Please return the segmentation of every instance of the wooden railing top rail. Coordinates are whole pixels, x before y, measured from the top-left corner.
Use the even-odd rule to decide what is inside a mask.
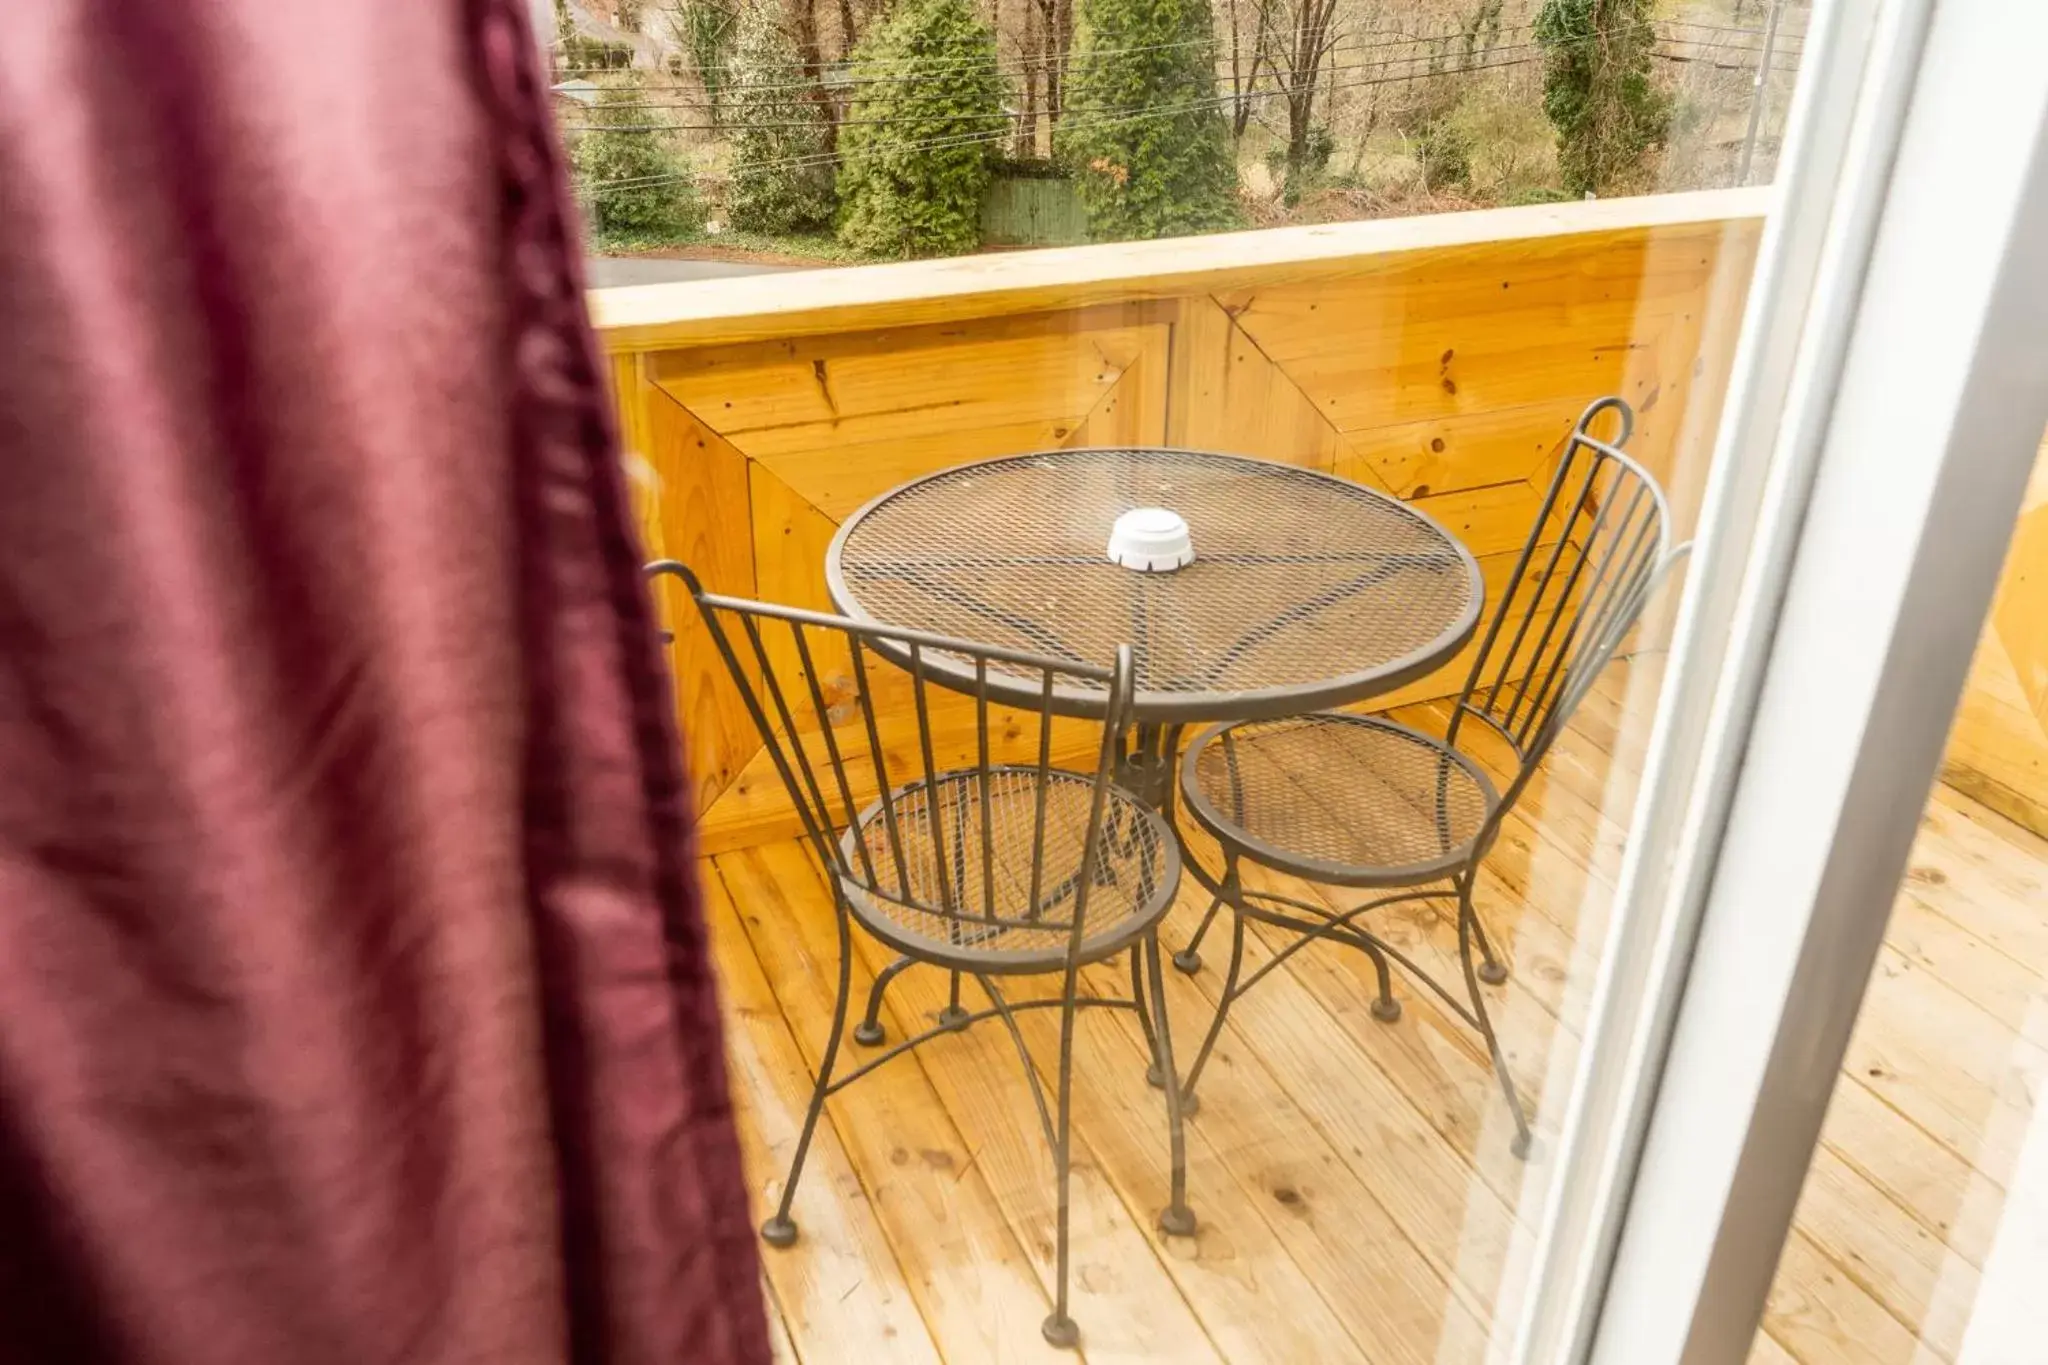
[[[922,324],[1217,291],[1279,281],[1296,282],[1359,272],[1364,258],[1428,250],[1449,251],[1576,234],[1623,231],[1761,217],[1773,201],[1770,188],[1760,187],[1600,200],[1241,232],[1199,237],[1042,250],[598,290],[590,293],[592,315],[608,350],[637,351]]]

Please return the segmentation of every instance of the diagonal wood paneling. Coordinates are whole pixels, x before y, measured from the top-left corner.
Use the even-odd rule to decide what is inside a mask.
[[[750,537],[733,534],[735,514],[743,521],[748,498],[746,458],[646,379],[644,358],[626,357],[615,360],[613,378],[629,480],[645,551],[652,558],[672,558],[689,565],[710,590],[751,596],[757,588]],[[690,747],[693,790],[699,811],[716,799],[759,747],[758,735],[696,609],[680,585],[665,577],[656,587],[658,616],[676,638],[667,655],[674,674],[678,724]]]
[[[1166,440],[1171,324],[1148,328],[1140,349],[1125,366],[1120,377],[1071,431],[1061,431],[1057,444],[1075,448],[1132,445],[1158,445]]]
[[[1172,337],[1171,408],[1166,422],[1168,444],[1286,461],[1326,470],[1333,468],[1344,450],[1344,440],[1291,379],[1267,357],[1215,299],[1202,295],[1184,300]]]
[[[827,336],[662,354],[654,362],[657,383],[819,509],[841,518],[872,497],[916,475],[978,458],[1055,447],[1066,441],[1141,356],[1165,349],[1166,311],[1161,305],[1133,305],[842,336]]]

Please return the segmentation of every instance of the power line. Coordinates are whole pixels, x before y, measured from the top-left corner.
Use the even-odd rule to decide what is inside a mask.
[[[1286,97],[1292,90],[1282,87],[1262,91],[1232,92],[1185,103],[1125,113],[1109,107],[1069,109],[1055,128],[1060,132],[1121,125],[1184,113],[1231,108],[1243,103]],[[1412,71],[1328,85],[1331,92],[1515,67],[1543,61],[1541,54],[1420,72]],[[1014,130],[1007,127],[988,131],[952,134],[900,144],[894,151],[923,151],[996,142],[1012,137]],[[700,178],[706,173],[693,170],[577,186],[578,194],[590,197]],[[726,175],[758,170],[828,166],[841,159],[837,151],[810,153],[725,167]],[[704,125],[594,125],[570,127],[569,131],[728,131]],[[1395,65],[1412,65],[1423,58],[1409,57],[1324,68],[1327,75],[1353,71],[1383,71]],[[1492,48],[1483,54],[1489,58],[1540,48],[1542,44],[1531,42]],[[901,118],[843,121],[839,126],[872,126],[924,121]],[[816,128],[815,122],[748,124],[758,128]],[[1652,57],[1679,62],[1707,60],[1653,50]],[[1796,70],[1797,53],[1786,51],[1792,66],[1772,65],[1774,71]],[[1020,112],[1002,111],[985,116],[1012,120],[1024,117]],[[1756,32],[1723,26],[1692,25],[1734,33]]]
[[[727,128],[704,124],[677,124],[655,123],[626,125],[588,124],[563,125],[565,131],[646,133],[731,131]],[[1317,75],[1318,84],[1323,75],[1365,71],[1383,72],[1410,59],[1395,59],[1390,61],[1337,64],[1325,67]],[[743,126],[748,129],[798,130],[823,128],[817,121],[793,120],[765,122],[748,120]],[[885,126],[929,122],[923,118],[891,117],[840,120],[837,127]],[[1117,114],[1127,112],[1126,106],[1068,106],[1062,109],[1058,127],[1065,127],[1068,115]],[[1221,103],[1233,103],[1243,99],[1282,96],[1291,93],[1291,87],[1281,86],[1265,92],[1233,92],[1215,97]],[[1492,66],[1468,66],[1438,71],[1406,72],[1389,80],[1409,80],[1488,69]],[[1535,51],[1539,45],[1532,42],[1495,48],[1484,55],[1491,58],[1510,53]],[[1040,117],[1008,110],[990,112],[987,117],[1015,120]],[[1502,66],[1520,63],[1499,62],[1490,64]]]
[[[685,132],[733,132],[734,124],[672,123],[603,124],[578,122],[561,124],[563,131],[575,133],[602,132],[652,135]],[[827,127],[822,110],[817,120],[746,121],[742,126],[750,130],[800,131]],[[1323,69],[1317,76],[1369,70],[1384,71],[1396,65],[1412,64],[1421,58],[1395,58],[1380,62],[1334,64]],[[903,116],[852,118],[837,120],[836,127],[890,126],[927,121]],[[1653,51],[1651,56],[1679,64],[1711,61],[1715,51],[1728,51],[1712,47],[1706,55]],[[1117,106],[1067,106],[1061,110],[1062,121],[1068,115],[1124,112]],[[1506,54],[1532,51],[1541,44],[1529,42],[1495,47],[1482,55],[1490,59]],[[1402,74],[1398,79],[1423,79],[1439,75],[1455,75],[1474,68],[1470,66]],[[1045,112],[993,111],[987,117],[1017,121],[1045,117]],[[1774,61],[1772,71],[1785,72],[1797,70],[1798,53],[1786,49],[1782,61]],[[1220,98],[1231,102],[1251,98],[1254,92],[1233,92]],[[1749,64],[1713,62],[1720,69],[1751,70]],[[1288,86],[1258,94],[1259,98],[1288,93]]]
[[[831,62],[811,63],[801,59],[764,64],[764,69],[808,73],[815,67],[844,67],[870,72],[886,72],[899,69],[917,72],[932,69],[920,65],[920,59],[913,57],[888,59],[847,57]],[[1404,30],[1371,28],[1352,36],[1383,38],[1386,42],[1360,45],[1365,47],[1396,46],[1463,39],[1474,36],[1462,28],[1429,33],[1412,33]],[[1214,36],[1096,51],[1121,55],[1213,45],[1218,41]],[[558,68],[554,74],[628,74],[645,68]],[[1533,22],[1504,26],[1497,32],[1510,33],[1534,29]],[[687,88],[687,82],[667,82],[668,88]],[[660,88],[650,83],[642,88]]]
[[[917,58],[862,59],[844,57],[830,62],[810,63],[801,59],[766,64],[764,69],[808,73],[814,67],[850,67],[873,72],[887,72],[894,69],[923,70]],[[1460,28],[1427,33],[1416,33],[1398,29],[1369,28],[1352,35],[1386,39],[1387,42],[1365,46],[1396,46],[1477,38],[1476,32]],[[1645,21],[1641,26],[1661,26],[1761,38],[1766,30],[1762,28],[1679,19]],[[1213,44],[1218,40],[1210,37],[1098,51],[1113,51],[1121,55],[1139,52],[1188,48]],[[600,74],[634,74],[648,67],[557,67],[555,75]],[[1501,26],[1494,35],[1533,30],[1535,23],[1521,23]],[[689,82],[644,83],[641,89],[689,88]]]
[[[729,97],[783,94],[805,95],[824,90],[827,94],[855,87],[919,84],[941,75],[986,69],[988,65],[976,59],[907,67],[914,74],[831,76],[785,84],[752,85],[730,84],[720,87]],[[1072,54],[1063,68],[1068,73],[1093,63],[1141,53],[1194,46],[1215,46],[1213,38],[1124,48],[1098,49]],[[1332,46],[1329,55],[1350,54],[1396,47],[1455,42],[1468,36],[1461,30],[1368,43],[1342,43]],[[714,107],[706,97],[671,101],[621,100],[616,103],[644,109],[701,109]],[[997,74],[1028,75],[1042,68],[1034,63],[997,60],[992,64]],[[660,87],[642,86],[637,89],[688,90],[691,85],[679,82]],[[1531,24],[1504,27],[1503,34],[1534,30]],[[1396,60],[1421,61],[1438,54],[1420,53]],[[866,65],[857,63],[849,69],[864,72]],[[1490,53],[1501,49],[1491,46],[1483,51]]]
[[[918,66],[916,58],[883,62],[830,63],[835,72],[852,71],[853,75],[833,74],[791,83],[756,85],[738,83],[721,86],[726,98],[716,102],[703,97],[660,101],[629,99],[618,102],[640,110],[694,110],[724,108],[735,98],[754,96],[831,94],[851,88],[920,83],[945,74],[984,69],[989,65],[974,59]],[[1398,47],[1449,45],[1472,41],[1476,36],[1462,28],[1422,34],[1401,34],[1375,28],[1360,35],[1385,40],[1365,43],[1341,41],[1328,51],[1333,56]],[[1092,62],[1149,52],[1215,45],[1214,37],[1076,53],[1068,58],[1064,70],[1084,69]],[[1528,46],[1520,42],[1505,49],[1497,45],[1500,36],[1533,32],[1535,24],[1505,25],[1491,36],[1489,47],[1478,49],[1485,56]],[[1672,20],[1663,24],[1725,34],[1762,35],[1761,29]],[[1042,63],[998,59],[992,64],[998,75],[1030,76],[1045,68]],[[692,83],[678,82],[634,86],[637,91],[689,91]],[[1442,53],[1417,53],[1395,60],[1418,62],[1442,57]],[[1716,46],[1706,40],[1678,38],[1670,40]],[[904,69],[914,74],[864,74]],[[1746,45],[1735,44],[1732,51],[1755,51]],[[1656,20],[1629,27],[1656,28]]]
[[[1123,125],[1176,114],[1226,108],[1241,100],[1260,100],[1284,97],[1289,91],[1278,89],[1260,92],[1223,95],[1176,106],[1167,106],[1110,117],[1086,118],[1061,122],[1062,132]],[[589,197],[700,178],[702,173],[692,171],[633,178],[578,186],[578,193]],[[957,134],[901,144],[894,151],[925,151],[988,143],[1009,138],[1013,131],[1007,128],[986,132]],[[725,168],[727,176],[747,171],[830,165],[841,158],[834,151],[745,163]],[[1416,79],[1412,74],[1331,84],[1330,90],[1343,90],[1395,83]],[[1541,57],[1522,57],[1507,61],[1486,63],[1443,74],[1461,74],[1525,65],[1541,61]]]

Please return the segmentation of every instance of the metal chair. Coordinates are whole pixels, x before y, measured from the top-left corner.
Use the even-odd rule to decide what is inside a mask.
[[[646,572],[680,578],[692,594],[834,889],[840,960],[836,998],[812,1096],[779,1205],[760,1231],[770,1246],[788,1247],[798,1236],[790,1208],[827,1097],[929,1039],[996,1017],[1017,1048],[1055,1163],[1057,1187],[1056,1302],[1042,1329],[1048,1342],[1073,1347],[1079,1332],[1069,1313],[1070,1110],[1075,1016],[1083,1008],[1130,1008],[1139,1015],[1157,1070],[1175,1076],[1157,929],[1180,883],[1179,851],[1165,820],[1111,780],[1133,688],[1131,651],[1122,646],[1112,668],[1088,667],[956,639],[706,593],[685,565],[659,560]],[[854,924],[900,955],[876,977],[855,1041],[874,1047],[886,1041],[878,1014],[887,983],[909,966],[927,963],[950,972],[950,1003],[933,1026],[846,1070],[840,1061],[849,1008]],[[934,759],[947,745],[934,723],[926,676],[940,660],[973,679],[972,762],[946,770]],[[999,694],[1035,696],[1035,761],[1001,762],[992,756],[991,681]],[[1168,1234],[1192,1235],[1196,1221],[1186,1202],[1183,1123],[1178,1086],[1166,1090],[1171,1196],[1158,1224]],[[1014,1016],[1032,1008],[1060,1011],[1059,1054],[1051,1103]],[[1055,716],[1103,717],[1093,768],[1074,772],[1053,762]],[[1131,997],[1082,995],[1080,969],[1129,951]],[[1058,976],[1058,997],[1009,1001],[997,978],[1028,974]],[[877,690],[906,705],[915,734],[885,737]],[[962,977],[976,980],[989,1007],[971,1012],[960,1001]],[[1016,735],[1030,733],[1015,707],[996,714]]]
[[[1182,1088],[1188,1106],[1233,1002],[1302,947],[1320,939],[1346,944],[1367,953],[1377,970],[1379,992],[1371,1013],[1385,1023],[1400,1017],[1388,963],[1397,961],[1482,1035],[1517,1126],[1512,1151],[1526,1158],[1531,1143],[1527,1119],[1479,985],[1507,980],[1473,906],[1473,882],[1504,818],[1679,552],[1666,555],[1668,509],[1656,480],[1619,449],[1632,432],[1633,413],[1619,397],[1596,400],[1578,419],[1441,740],[1383,717],[1344,712],[1213,726],[1194,736],[1181,761],[1180,785],[1188,812],[1221,845],[1221,876],[1189,863],[1215,899],[1175,966],[1190,974],[1200,969],[1199,945],[1222,906],[1234,912],[1231,954],[1217,1011]],[[1368,912],[1397,902],[1455,898],[1465,1000],[1458,997],[1363,925]],[[1243,861],[1325,885],[1393,891],[1343,911],[1243,885]],[[1501,793],[1457,743],[1467,721],[1483,724],[1505,741],[1515,757],[1511,781]],[[1247,978],[1241,979],[1248,919],[1299,933]],[[1595,420],[1610,411],[1619,421],[1612,441],[1591,434]]]

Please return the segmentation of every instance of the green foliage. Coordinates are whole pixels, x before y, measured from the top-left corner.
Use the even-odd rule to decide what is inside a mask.
[[[1557,132],[1559,169],[1566,189],[1575,194],[1604,192],[1638,175],[1645,155],[1666,139],[1671,99],[1651,78],[1656,33],[1652,25],[1655,0],[1546,0],[1537,20],[1536,35],[1546,54],[1544,109]]]
[[[571,169],[599,240],[618,237],[646,243],[685,237],[701,228],[704,216],[686,161],[674,150],[666,133],[652,130],[661,122],[633,86],[604,86],[584,119],[594,130],[580,133],[571,152]]]
[[[686,55],[705,92],[712,126],[720,127],[727,114],[726,97],[734,56],[735,38],[741,23],[732,0],[683,0],[667,14],[670,36]]]
[[[1208,0],[1080,0],[1078,34],[1065,96],[1066,114],[1056,131],[1061,154],[1074,173],[1095,236],[1104,239],[1160,237],[1230,228],[1242,224],[1229,122],[1217,99],[1214,29]]]
[[[1432,191],[1468,186],[1472,178],[1473,138],[1454,117],[1447,115],[1430,120],[1421,127],[1416,138],[1416,154],[1425,188]]]
[[[820,92],[801,88],[797,47],[764,6],[753,8],[742,22],[738,47],[730,77],[730,110],[734,129],[728,207],[731,224],[741,230],[772,235],[821,230],[832,223],[834,201],[830,121]]]
[[[1274,181],[1283,183],[1283,202],[1290,207],[1298,203],[1301,197],[1329,182],[1328,169],[1336,149],[1335,138],[1328,126],[1317,124],[1307,128],[1297,165],[1289,167],[1290,148],[1285,143],[1269,149],[1262,158]]]
[[[853,74],[886,74],[895,79],[860,86],[839,139],[839,236],[848,246],[880,256],[905,257],[965,252],[977,246],[979,203],[1007,122],[1001,117],[1003,93],[993,34],[967,0],[898,0],[886,21],[864,36],[854,52]]]

